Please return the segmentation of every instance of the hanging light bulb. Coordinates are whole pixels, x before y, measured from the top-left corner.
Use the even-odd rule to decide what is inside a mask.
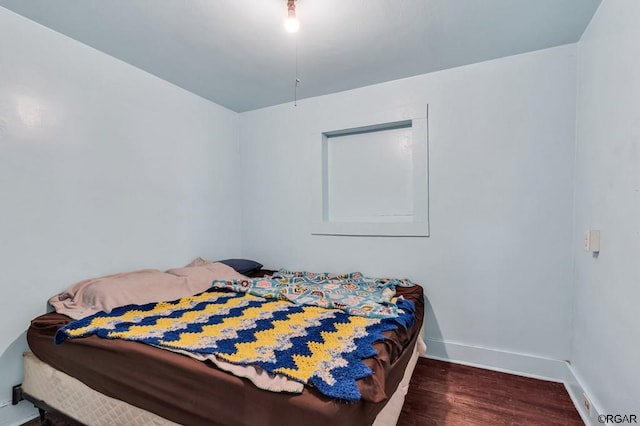
[[[287,8],[288,10],[287,17],[284,24],[286,30],[290,33],[294,33],[298,31],[300,26],[300,22],[297,18],[295,10],[295,0],[287,0]]]

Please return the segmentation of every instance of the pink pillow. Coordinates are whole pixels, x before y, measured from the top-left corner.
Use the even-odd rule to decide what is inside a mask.
[[[209,288],[214,280],[248,279],[245,275],[240,274],[231,267],[222,263],[216,262],[209,262],[200,258],[198,258],[183,268],[176,268],[165,271],[168,273],[180,277],[184,277],[197,283],[206,284],[207,288]]]
[[[116,307],[133,304],[140,305],[163,301],[169,301],[197,294],[210,288],[213,280],[246,279],[247,277],[238,273],[232,268],[224,264],[208,262],[198,258],[188,266],[169,270],[165,272],[153,269],[141,270],[85,280],[77,283],[48,301],[58,313],[64,314],[74,319],[80,319],[101,311],[109,312]]]

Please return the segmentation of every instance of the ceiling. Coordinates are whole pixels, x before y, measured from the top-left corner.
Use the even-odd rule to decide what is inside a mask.
[[[293,100],[296,71],[296,44],[298,53],[299,98],[322,95],[382,82],[578,41],[598,6],[601,0],[297,0],[297,9],[301,27],[297,34],[284,32],[283,23],[286,12],[286,0],[0,0],[0,5],[210,100],[239,112],[260,108]]]

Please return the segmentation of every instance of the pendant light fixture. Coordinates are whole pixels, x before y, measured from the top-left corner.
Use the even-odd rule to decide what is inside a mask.
[[[287,32],[292,33],[296,33],[299,29],[300,23],[296,15],[296,9],[295,0],[287,0],[287,16],[284,22],[284,26]],[[294,106],[297,106],[297,96],[298,88],[301,82],[298,71],[298,37],[294,37],[295,39],[295,67],[294,94]]]
[[[285,29],[290,33],[294,33],[298,31],[300,26],[300,23],[296,15],[295,4],[295,0],[287,0],[287,17],[284,24]]]

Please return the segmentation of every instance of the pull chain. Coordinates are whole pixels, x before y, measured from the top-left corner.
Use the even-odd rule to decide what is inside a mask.
[[[294,94],[294,106],[297,107],[297,93],[298,87],[301,82],[301,81],[299,77],[298,60],[298,39],[296,36],[295,47],[295,73]]]

